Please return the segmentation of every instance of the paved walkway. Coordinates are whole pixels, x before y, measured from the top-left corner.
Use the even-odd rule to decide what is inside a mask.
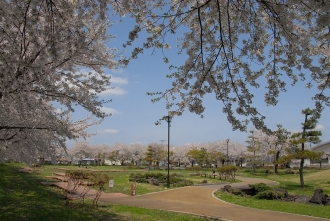
[[[200,215],[213,218],[218,218],[222,220],[229,221],[295,221],[321,221],[330,220],[330,219],[326,219],[285,213],[248,208],[227,203],[218,199],[213,196],[213,192],[221,188],[227,184],[219,184],[215,185],[191,186],[138,196],[131,197],[121,193],[102,193],[99,201],[106,203],[118,204],[163,210],[187,213],[191,214]],[[244,181],[240,183],[229,184],[233,187],[243,187],[249,184],[261,183],[262,182],[268,185],[277,185],[277,182],[265,179],[241,177],[237,177],[237,179]],[[63,189],[68,188],[68,184],[64,182],[43,182],[43,185],[55,185]],[[72,197],[79,197],[81,193],[85,191],[87,187],[79,186],[77,193],[72,195]],[[96,195],[96,191],[90,188],[85,197],[92,198]],[[21,172],[31,172],[27,169]]]
[[[100,200],[101,202],[126,205],[148,208],[172,211],[181,212],[216,218],[224,220],[243,221],[286,221],[290,220],[309,221],[320,221],[328,220],[330,219],[325,219],[291,214],[243,207],[230,204],[213,197],[213,192],[225,185],[225,184],[219,185],[191,186],[139,196],[131,197],[120,197],[123,195],[115,195],[102,193]],[[250,184],[263,182],[269,185],[276,185],[277,182],[265,179],[248,178],[242,177],[238,177],[236,178],[243,181],[243,183],[230,184],[234,187],[241,187]]]

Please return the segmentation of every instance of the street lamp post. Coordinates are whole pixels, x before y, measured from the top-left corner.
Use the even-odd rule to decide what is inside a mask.
[[[168,123],[168,153],[167,160],[168,164],[167,167],[168,165],[167,172],[168,172],[167,177],[167,188],[170,188],[170,177],[169,172],[170,168],[169,163],[170,152],[169,148],[170,142],[170,123],[172,119],[173,118],[169,116],[165,116],[165,119]]]
[[[227,145],[227,157],[226,155],[227,167],[228,165],[228,160],[229,162],[228,153],[228,147],[229,139],[226,139]]]

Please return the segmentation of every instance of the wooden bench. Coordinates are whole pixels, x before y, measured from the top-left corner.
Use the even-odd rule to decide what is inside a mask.
[[[207,175],[211,178],[212,176],[215,180],[215,177],[219,176],[216,174],[209,174]]]
[[[204,173],[200,173],[200,176],[208,177],[207,176],[211,178],[213,177],[214,178],[220,175],[216,174],[212,174],[214,173],[210,174]]]
[[[225,180],[230,176],[228,174],[224,173],[219,173],[219,176],[218,174],[220,181],[223,177]]]

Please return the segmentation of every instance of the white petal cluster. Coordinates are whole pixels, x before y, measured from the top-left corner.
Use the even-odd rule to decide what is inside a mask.
[[[74,112],[74,106],[80,105],[93,115],[101,119],[106,116],[101,110],[102,105],[105,101],[99,99],[96,95],[110,88],[110,78],[102,72],[102,68],[117,68],[125,59],[117,61],[115,55],[117,49],[106,48],[106,44],[112,37],[107,34],[108,28],[112,25],[108,18],[109,0],[73,0],[41,1],[37,0],[21,1],[7,0],[9,1],[0,1],[0,147],[0,161],[7,160],[18,160],[27,162],[36,157],[53,151],[57,148],[65,147],[64,139],[74,139],[88,136],[85,128],[96,123],[90,117],[77,122],[71,121],[70,112]],[[61,113],[56,112],[53,106],[55,103],[63,107],[65,111]],[[93,70],[88,73],[80,70],[84,69]]]
[[[248,121],[252,122],[257,129],[266,128],[263,115],[253,106],[254,96],[252,91],[258,90],[264,94],[264,101],[266,105],[276,105],[278,101],[278,96],[287,90],[287,85],[294,85],[299,81],[305,82],[308,89],[314,83],[320,91],[320,95],[312,96],[316,103],[316,112],[320,113],[323,106],[330,106],[329,96],[324,93],[329,89],[330,61],[330,1],[322,0],[272,0],[266,1],[252,0],[248,1],[244,0],[231,1],[223,0],[181,0],[161,1],[141,0],[138,4],[130,3],[131,10],[137,12],[143,12],[144,18],[139,17],[140,25],[149,33],[147,47],[165,48],[166,43],[166,36],[173,33],[178,40],[179,53],[186,53],[186,60],[171,77],[175,77],[171,88],[166,91],[153,101],[163,98],[167,99],[166,107],[176,114],[182,114],[187,107],[192,112],[202,115],[204,109],[202,101],[206,93],[214,94],[216,99],[223,103],[223,111],[234,130],[246,130],[246,125]],[[171,99],[176,98],[175,94],[179,94],[179,100],[184,101],[185,106]]]

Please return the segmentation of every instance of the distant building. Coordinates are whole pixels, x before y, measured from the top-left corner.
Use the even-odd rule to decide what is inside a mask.
[[[118,160],[115,161],[107,160],[108,159],[104,160],[104,165],[121,165],[121,162]]]
[[[102,159],[92,158],[84,158],[81,160],[81,164],[84,165],[99,165],[99,164],[101,160]]]
[[[318,152],[322,152],[325,154],[322,157],[322,165],[329,166],[330,166],[330,140],[329,142],[325,142],[315,146],[315,147],[312,148],[312,151]],[[319,164],[319,162],[311,162],[312,164],[317,163]]]
[[[306,167],[319,167],[321,163],[322,168],[323,167],[330,167],[330,140],[329,142],[325,142],[317,145],[315,146],[311,149],[309,150],[316,152],[323,152],[322,158],[320,162],[320,160],[314,161],[306,158],[304,163]],[[291,161],[290,166],[295,167],[299,167],[300,162],[301,161],[296,159]]]

